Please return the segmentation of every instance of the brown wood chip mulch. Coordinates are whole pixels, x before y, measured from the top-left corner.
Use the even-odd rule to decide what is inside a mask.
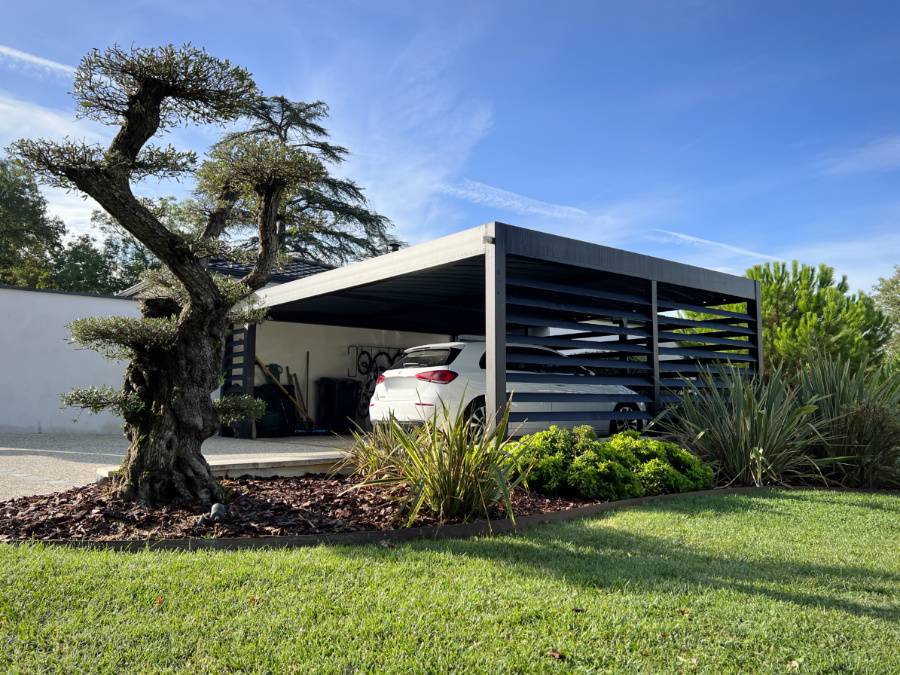
[[[228,493],[227,516],[223,522],[213,522],[201,517],[210,511],[202,506],[148,507],[123,501],[110,493],[106,484],[93,484],[47,495],[16,498],[0,503],[0,542],[31,540],[89,540],[93,541],[177,539],[191,537],[251,537],[317,534],[399,529],[407,523],[390,491],[378,488],[346,491],[354,483],[351,478],[309,475],[300,477],[223,479],[222,484]],[[517,489],[511,502],[517,516],[570,509],[592,503],[586,500],[546,497]],[[431,515],[420,515],[415,526],[435,525],[438,521]]]

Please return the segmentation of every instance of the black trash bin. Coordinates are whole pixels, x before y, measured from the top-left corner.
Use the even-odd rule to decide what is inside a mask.
[[[269,383],[254,387],[254,396],[266,402],[266,411],[263,417],[256,422],[257,437],[274,437],[289,436],[293,434],[299,423],[298,414],[292,403],[279,388]],[[293,385],[282,385],[293,397],[295,394]]]
[[[332,378],[324,377],[316,380],[316,422],[318,427],[337,432],[345,432],[354,427],[355,413],[359,396],[359,383],[355,380],[347,378]]]

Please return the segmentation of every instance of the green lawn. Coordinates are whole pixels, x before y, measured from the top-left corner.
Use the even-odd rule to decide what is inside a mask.
[[[0,546],[0,671],[113,671],[396,671],[623,671],[899,672],[900,660],[900,495],[785,491],[747,495],[686,497],[560,526],[546,526],[515,536],[382,547],[328,547],[270,552],[124,554],[41,547]],[[548,656],[551,649],[562,653],[564,661]]]

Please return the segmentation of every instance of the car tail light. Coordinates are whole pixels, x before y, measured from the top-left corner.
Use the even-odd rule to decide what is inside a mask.
[[[435,370],[433,371],[428,371],[416,374],[416,378],[425,381],[434,383],[445,384],[453,381],[458,375],[456,372],[449,370]]]
[[[376,381],[376,385],[378,385],[384,382],[385,380],[385,376],[382,374],[381,374],[377,377]]]

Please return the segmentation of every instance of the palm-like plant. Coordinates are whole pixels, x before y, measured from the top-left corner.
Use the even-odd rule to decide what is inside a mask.
[[[817,408],[818,398],[801,399],[796,386],[791,385],[780,370],[773,371],[768,379],[758,375],[748,376],[747,371],[729,367],[702,372],[697,381],[686,380],[681,402],[665,411],[653,424],[674,436],[682,444],[693,449],[714,467],[719,483],[758,486],[791,482],[825,481],[815,459],[810,456],[808,448],[822,437],[813,415]]]
[[[799,374],[799,392],[802,400],[817,400],[817,408],[812,417],[816,425],[822,430],[827,442],[818,443],[814,450],[816,455],[829,461],[828,472],[833,479],[847,487],[900,487],[900,373],[887,366],[858,367],[845,360],[818,358],[810,361]]]
[[[358,434],[347,460],[362,478],[353,489],[375,486],[402,487],[404,509],[408,515],[407,524],[411,525],[424,507],[436,515],[441,522],[458,518],[467,519],[480,515],[489,519],[495,506],[501,503],[507,516],[514,523],[515,519],[511,502],[512,491],[525,477],[526,472],[507,441],[509,407],[507,404],[495,428],[487,430],[473,424],[462,407],[452,412],[445,405],[433,419],[418,427],[403,426],[393,418],[370,434]]]

